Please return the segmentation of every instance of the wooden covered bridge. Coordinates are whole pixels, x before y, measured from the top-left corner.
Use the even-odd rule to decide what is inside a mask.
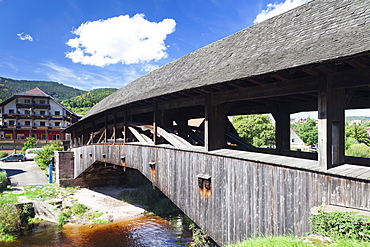
[[[142,77],[125,86],[93,107],[80,121],[64,130],[73,134],[71,152],[61,153],[58,158],[59,178],[90,178],[93,170],[107,174],[117,172],[125,173],[126,168],[137,169],[178,206],[197,224],[219,244],[237,241],[260,233],[277,235],[289,233],[302,234],[309,231],[308,218],[313,206],[328,205],[365,211],[370,211],[370,164],[369,159],[344,156],[344,122],[346,109],[370,108],[370,5],[365,0],[312,0],[304,5],[241,31],[189,54]],[[272,149],[256,148],[241,140],[227,117],[236,115],[271,113],[276,122],[276,147]],[[290,151],[290,114],[303,111],[318,111],[319,144],[317,153]],[[205,118],[200,126],[189,125],[189,119]],[[67,165],[67,156],[74,157]]]

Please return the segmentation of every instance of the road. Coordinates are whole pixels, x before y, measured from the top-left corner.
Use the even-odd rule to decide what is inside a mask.
[[[26,161],[24,162],[0,162],[0,169],[6,170],[12,186],[36,185],[47,184],[48,182],[48,177],[44,173],[38,166],[37,164],[32,161]]]

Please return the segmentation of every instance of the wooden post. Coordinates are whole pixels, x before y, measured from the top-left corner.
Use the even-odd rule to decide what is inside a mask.
[[[327,75],[326,78],[319,83],[318,102],[318,118],[319,123],[318,130],[318,149],[319,165],[320,169],[324,171],[329,169],[336,165],[340,165],[344,163],[344,115],[345,105],[343,102],[345,98],[345,93],[344,89],[332,89],[333,81],[333,75]]]
[[[113,115],[113,140],[115,144],[116,142],[116,123],[117,113],[116,111]]]
[[[209,151],[217,149],[224,148],[226,144],[225,136],[226,124],[226,120],[228,121],[226,117],[227,110],[232,106],[232,103],[221,104],[215,105],[212,104],[212,96],[209,94],[207,94],[205,100],[205,105],[204,140],[205,147],[207,151]]]
[[[91,143],[89,144],[94,144],[94,122],[96,121],[92,120],[91,125],[92,123],[91,130]]]
[[[333,147],[332,150],[333,155],[332,160],[333,165],[340,165],[344,163],[345,143],[345,107],[343,99],[345,99],[345,89],[337,89],[332,91],[332,98],[333,100],[332,109],[333,114],[332,129]]]
[[[279,109],[272,113],[275,120],[276,126],[276,150],[280,151],[285,150],[290,150],[290,113],[280,108],[281,109]]]
[[[124,110],[124,116],[123,129],[124,139],[124,143],[126,143],[128,141],[127,136],[127,132],[128,134],[127,129],[127,110]]]
[[[157,145],[158,143],[157,132],[158,134],[157,129],[158,113],[158,105],[159,104],[155,103],[153,109],[154,107],[153,112],[153,141],[154,145]]]
[[[210,137],[210,121],[212,108],[211,99],[211,94],[206,94],[205,97],[205,111],[204,130],[204,144],[206,151],[210,151],[211,150],[210,143],[211,142]]]
[[[331,150],[332,144],[332,129],[330,112],[331,96],[331,85],[332,81],[328,78],[323,77],[323,79],[319,82],[318,101],[318,160],[320,169],[324,171],[330,169],[332,166],[332,154]]]
[[[104,143],[107,143],[108,129],[108,115],[109,114],[105,115],[105,122],[104,125],[105,123],[104,129],[105,127],[105,132]]]

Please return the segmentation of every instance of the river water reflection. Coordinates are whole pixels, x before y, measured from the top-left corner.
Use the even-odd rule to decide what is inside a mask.
[[[71,246],[87,246],[91,247],[118,246],[136,247],[159,246],[190,246],[191,238],[191,233],[188,229],[190,221],[186,216],[179,214],[180,215],[170,216],[165,219],[158,216],[143,217],[135,220],[106,224],[101,224],[77,226],[64,226],[62,229],[55,226],[40,226],[29,234],[21,237],[17,241],[9,243],[0,243],[0,246],[8,247],[19,246],[60,246],[64,247]]]

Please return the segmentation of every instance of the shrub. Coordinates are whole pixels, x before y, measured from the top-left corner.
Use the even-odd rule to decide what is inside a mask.
[[[356,212],[324,212],[323,210],[319,210],[319,214],[310,216],[310,224],[315,234],[321,234],[332,237],[337,238],[345,238],[358,240],[363,241],[370,241],[370,217],[360,216],[362,215],[356,215]]]
[[[7,185],[7,174],[4,170],[0,170],[0,191],[4,191],[2,190],[6,189]]]
[[[0,235],[5,235],[19,230],[21,226],[20,212],[19,211],[16,207],[16,206],[12,204],[6,203],[0,198]]]
[[[54,156],[54,151],[59,151],[63,150],[63,147],[58,143],[52,143],[52,144],[44,146],[38,153],[38,156],[35,157],[35,162],[42,168],[40,169],[45,169],[49,166],[48,165],[52,163],[52,160]]]
[[[370,147],[363,143],[358,143],[360,144],[354,144],[352,145],[346,150],[345,155],[350,156],[359,157],[370,158]]]
[[[4,151],[0,151],[0,158],[3,158],[7,156],[8,154],[8,153]]]
[[[71,210],[72,214],[76,215],[80,215],[84,214],[87,210],[87,207],[84,205],[80,203],[75,203],[77,204],[73,204],[71,208]]]

